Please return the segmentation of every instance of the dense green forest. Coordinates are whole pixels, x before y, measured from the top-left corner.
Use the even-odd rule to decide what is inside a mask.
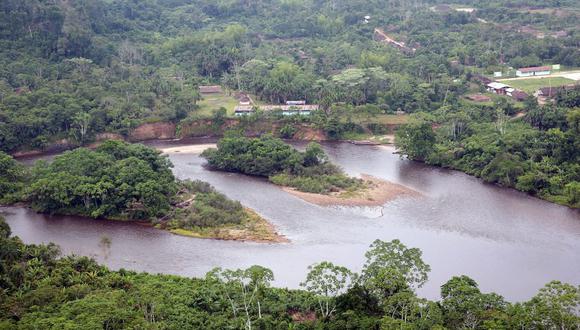
[[[328,139],[344,139],[358,134],[381,135],[391,132],[380,116],[412,113],[410,121],[398,129],[395,141],[403,157],[451,168],[573,208],[580,208],[580,87],[560,91],[552,102],[539,104],[532,96],[522,102],[495,95],[488,103],[469,102],[464,96],[486,91],[476,80],[511,68],[558,64],[569,70],[580,67],[579,0],[328,0],[1,0],[0,5],[0,204],[23,202],[42,212],[148,222],[169,230],[199,231],[243,224],[255,218],[238,202],[231,200],[204,182],[181,182],[173,176],[170,161],[151,148],[111,140],[94,149],[79,148],[27,169],[9,155],[17,151],[47,148],[64,139],[79,147],[97,140],[100,133],[115,133],[125,137],[143,123],[172,122],[178,130],[186,124],[201,121],[208,132],[218,135],[229,120],[238,120],[242,125],[275,123],[280,137],[291,138],[301,125],[320,129]],[[400,241],[374,241],[365,255],[361,274],[323,260],[309,268],[301,290],[274,288],[272,271],[259,265],[237,270],[213,269],[203,279],[110,270],[85,257],[61,256],[57,245],[24,245],[0,216],[0,329],[497,329],[580,329],[580,287],[555,281],[547,284],[530,301],[511,303],[495,293],[482,293],[474,279],[456,275],[443,285],[439,302],[420,298],[416,291],[427,281],[430,268],[422,259],[422,251],[404,246]],[[362,185],[330,163],[317,144],[300,153],[271,135],[255,139],[227,135],[214,151],[204,153],[213,168],[267,177],[274,183],[321,194]],[[288,117],[260,112],[242,119],[231,119],[222,107],[201,112],[199,85],[220,84],[230,93],[245,92],[261,103],[283,103],[289,100],[304,100],[322,108],[310,116]],[[400,49],[379,40],[375,28],[406,44]],[[476,12],[458,11],[457,7],[474,7]]]
[[[329,329],[571,329],[577,329],[579,325],[580,288],[556,281],[547,284],[529,302],[509,303],[496,293],[482,293],[474,280],[466,276],[456,276],[441,286],[441,301],[431,301],[417,297],[415,292],[428,278],[430,267],[423,262],[421,250],[407,247],[397,240],[389,242],[377,240],[368,249],[361,275],[327,261],[310,266],[301,291],[270,287],[275,277],[271,270],[258,266],[235,270],[214,269],[203,278],[193,279],[169,275],[152,275],[124,270],[112,271],[85,257],[59,257],[59,248],[54,245],[25,245],[18,237],[10,237],[10,227],[0,217],[0,329]]]
[[[117,141],[108,141],[94,150],[80,148],[60,154],[50,164],[43,161],[37,162],[32,170],[30,183],[25,192],[25,198],[35,210],[48,213],[75,214],[97,218],[150,219],[165,214],[170,208],[172,198],[177,194],[178,184],[171,171],[172,166],[168,159],[159,155],[158,151],[140,144],[129,144]]]
[[[413,159],[421,160],[431,164],[457,169],[482,178],[486,181],[495,183],[527,192],[545,199],[580,209],[580,108],[570,109],[558,107],[540,107],[536,104],[530,104],[528,113],[524,120],[512,120],[499,109],[494,115],[488,114],[488,118],[480,119],[482,115],[477,112],[454,109],[445,109],[437,111],[434,116],[417,118],[397,131],[397,145],[402,153]]]
[[[217,145],[217,149],[207,149],[201,155],[208,160],[208,165],[214,169],[233,172],[237,172],[250,175],[266,177],[272,182],[279,185],[292,187],[304,192],[321,193],[328,193],[332,191],[347,190],[355,190],[366,186],[362,180],[346,176],[340,168],[330,162],[319,144],[315,143],[310,143],[303,152],[298,151],[280,139],[266,135],[259,138],[251,138],[231,136],[221,139]]]
[[[292,137],[297,125],[310,125],[323,130],[327,138],[338,139],[359,134],[383,134],[388,131],[377,116],[398,112],[429,114],[432,125],[454,127],[437,140],[438,157],[430,157],[430,163],[456,168],[563,204],[578,206],[578,147],[564,117],[573,117],[579,102],[579,91],[562,93],[555,103],[539,106],[532,101],[516,102],[500,97],[485,105],[465,101],[463,95],[483,90],[472,79],[480,75],[527,66],[559,64],[567,68],[580,67],[578,22],[580,4],[577,0],[549,1],[494,1],[466,0],[451,2],[432,0],[332,1],[298,0],[255,1],[163,0],[132,1],[126,0],[72,0],[66,1],[6,0],[0,3],[0,150],[7,152],[26,149],[41,149],[63,139],[78,145],[93,141],[99,133],[108,132],[126,135],[142,123],[155,122],[191,123],[209,114],[200,112],[198,85],[203,84],[221,84],[230,90],[251,93],[258,101],[278,103],[297,98],[320,104],[323,111],[307,118],[283,120],[280,137]],[[542,147],[525,145],[530,139],[514,139],[502,143],[503,124],[494,133],[492,128],[517,113],[523,114],[522,123],[507,124],[512,135],[530,134],[542,141]],[[378,28],[416,51],[405,52],[377,40],[374,28]],[[486,146],[499,145],[493,150],[465,152],[471,140],[486,141]],[[554,156],[546,144],[558,144],[557,139],[563,140],[568,149]],[[215,127],[224,123],[224,113],[217,108],[211,118]],[[255,115],[249,120],[267,123],[266,116]],[[458,7],[474,7],[476,12],[456,11]],[[531,178],[536,172],[541,174],[539,179]]]
[[[58,155],[49,163],[40,160],[31,168],[26,168],[4,153],[0,152],[0,204],[25,203],[38,212],[53,214],[69,214],[97,218],[147,222],[164,229],[174,230],[179,229],[194,231],[206,230],[204,236],[224,238],[209,229],[236,225],[245,230],[243,224],[263,221],[260,217],[248,211],[237,201],[230,200],[207,183],[201,181],[177,180],[171,171],[172,165],[166,156],[162,156],[158,150],[142,145],[110,140],[105,142],[94,150],[80,148]]]
[[[400,109],[408,112],[433,111],[444,105],[460,106],[458,97],[469,87],[466,78],[472,72],[491,72],[502,66],[521,66],[557,63],[573,67],[580,66],[577,27],[578,1],[528,2],[510,2],[508,7],[501,1],[461,1],[462,5],[479,7],[478,16],[460,12],[437,12],[431,9],[440,1],[326,1],[304,0],[255,1],[161,0],[134,1],[74,0],[67,1],[4,0],[0,6],[0,150],[8,151],[24,148],[43,148],[58,138],[67,138],[80,144],[93,139],[97,133],[106,131],[126,134],[140,123],[154,121],[179,121],[196,116],[197,102],[200,97],[196,86],[202,83],[221,83],[233,89],[249,92],[266,101],[275,102],[291,99],[304,99],[322,104],[326,110],[337,103],[341,108],[372,103],[380,114]],[[418,50],[411,56],[373,40],[374,27],[380,27]],[[544,31],[567,30],[566,38],[538,38],[517,32],[517,27],[531,24]],[[570,11],[566,15],[554,17],[549,10]],[[529,14],[524,8],[547,9]],[[453,67],[451,60],[458,60],[465,67]],[[372,16],[368,23],[363,20],[366,15]],[[479,16],[493,24],[478,21]]]

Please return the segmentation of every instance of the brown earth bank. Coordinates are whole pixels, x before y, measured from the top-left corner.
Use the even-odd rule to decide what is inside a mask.
[[[381,206],[388,202],[401,197],[419,197],[423,194],[409,188],[392,182],[367,175],[361,175],[361,178],[367,182],[367,188],[353,192],[349,192],[345,191],[328,194],[329,195],[301,192],[291,187],[282,187],[283,190],[293,195],[310,203],[322,206],[348,206],[352,207],[363,206]]]
[[[15,158],[39,156],[46,154],[50,154],[57,153],[83,146],[90,148],[95,148],[103,142],[107,140],[122,140],[130,142],[141,142],[151,140],[181,139],[185,138],[202,137],[218,137],[222,136],[224,131],[236,127],[240,125],[240,121],[236,119],[228,119],[222,126],[217,129],[214,128],[211,120],[202,119],[178,125],[168,122],[160,122],[143,124],[130,131],[127,136],[115,133],[100,133],[96,135],[93,142],[83,145],[69,139],[61,139],[53,142],[41,149],[23,150],[19,150],[10,154]],[[263,121],[244,126],[244,135],[248,137],[255,137],[270,133],[277,135],[280,129],[280,125],[272,121]],[[322,130],[311,127],[307,125],[297,125],[297,130],[293,137],[296,140],[321,141],[327,140],[326,136]]]
[[[148,140],[161,139],[171,139],[176,138],[176,124],[168,122],[158,122],[154,123],[149,123],[143,124],[132,130],[127,138],[128,141],[133,142],[144,141]]]
[[[97,134],[92,142],[82,145],[70,139],[61,139],[53,142],[41,149],[21,150],[11,153],[14,158],[30,157],[61,152],[83,146],[90,148],[95,148],[103,142],[107,140],[122,140],[130,142],[140,142],[152,140],[182,139],[186,138],[205,137],[221,137],[226,130],[239,127],[243,130],[244,136],[251,137],[256,137],[267,134],[279,135],[282,124],[278,121],[266,119],[250,123],[243,123],[238,119],[227,119],[220,127],[216,128],[210,119],[200,119],[194,121],[177,124],[169,122],[165,122],[145,123],[133,129],[125,136],[120,134],[107,132]],[[326,141],[330,140],[322,129],[317,128],[307,124],[294,124],[295,131],[291,139],[295,140],[310,141]],[[389,131],[393,131],[395,127],[389,127]]]

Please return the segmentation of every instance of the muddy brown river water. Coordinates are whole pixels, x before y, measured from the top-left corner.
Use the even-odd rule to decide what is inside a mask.
[[[483,291],[494,291],[513,301],[528,299],[549,280],[559,280],[580,285],[580,212],[540,200],[515,191],[490,185],[459,172],[432,167],[401,159],[389,147],[355,146],[344,142],[323,145],[332,160],[340,165],[351,175],[368,174],[407,186],[422,193],[422,198],[400,198],[379,208],[355,208],[321,207],[310,204],[287,193],[263,180],[236,174],[209,171],[203,167],[204,160],[192,153],[170,153],[175,173],[179,178],[201,179],[209,182],[226,195],[254,209],[276,226],[279,231],[290,239],[292,243],[273,245],[254,243],[196,239],[172,235],[167,232],[128,223],[95,220],[66,216],[47,216],[22,208],[1,208],[14,232],[28,243],[56,242],[64,253],[91,256],[114,269],[123,268],[154,273],[165,273],[200,277],[213,267],[237,268],[258,264],[273,269],[276,278],[275,285],[296,288],[304,278],[307,266],[326,259],[359,271],[364,261],[364,253],[374,239],[391,240],[397,238],[408,246],[422,248],[424,260],[432,266],[429,282],[418,293],[428,298],[438,299],[440,286],[453,276],[465,274],[475,279]],[[110,251],[104,251],[98,242],[104,234],[112,240]],[[161,148],[178,146],[184,142],[153,142],[154,146]]]

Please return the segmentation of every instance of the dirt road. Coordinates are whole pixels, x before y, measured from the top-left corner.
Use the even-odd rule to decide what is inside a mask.
[[[549,75],[537,76],[526,77],[508,78],[502,79],[498,79],[496,80],[502,82],[505,81],[523,80],[530,79],[540,79],[545,78],[560,77],[570,79],[576,81],[580,80],[580,70],[576,70],[574,71],[568,71],[553,73]]]

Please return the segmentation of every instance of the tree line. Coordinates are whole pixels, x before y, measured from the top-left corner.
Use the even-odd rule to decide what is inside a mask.
[[[0,149],[6,152],[29,148],[42,149],[59,140],[65,139],[80,145],[93,140],[102,132],[113,132],[125,135],[140,124],[155,121],[178,122],[198,117],[198,85],[220,83],[232,89],[255,94],[260,101],[276,103],[298,98],[319,104],[329,113],[334,105],[373,105],[382,113],[404,112],[431,112],[445,105],[456,104],[469,85],[466,75],[473,71],[490,73],[510,65],[515,67],[554,63],[572,66],[579,66],[574,13],[554,18],[549,13],[520,11],[521,4],[478,1],[462,2],[478,8],[477,14],[435,12],[430,8],[440,2],[431,0],[370,2],[366,1],[260,1],[256,2],[151,0],[136,2],[126,0],[104,1],[73,0],[64,2],[5,0],[0,6]],[[389,35],[418,49],[413,56],[406,55],[389,46],[373,40],[374,27],[384,27]],[[538,25],[540,29],[570,31],[567,37],[539,39],[505,26],[523,26],[527,24]],[[533,5],[544,10],[565,9],[573,5],[568,0]],[[484,24],[476,19],[480,17],[495,24]],[[365,24],[364,17],[372,13],[370,22]],[[465,67],[452,65],[456,60]]]
[[[103,329],[311,329],[496,329],[577,329],[579,325],[580,288],[556,281],[550,282],[528,301],[511,304],[498,294],[481,292],[476,282],[467,276],[455,276],[441,286],[441,300],[431,301],[417,296],[416,289],[427,281],[430,268],[423,260],[420,249],[407,247],[398,240],[373,242],[365,254],[365,262],[360,275],[327,261],[311,265],[300,290],[281,289],[270,286],[275,277],[271,270],[257,265],[237,270],[213,269],[203,278],[188,278],[170,275],[155,275],[124,270],[112,271],[86,257],[61,256],[57,245],[28,245],[11,235],[10,228],[0,216],[0,327],[8,329],[68,328]]]
[[[330,162],[320,145],[316,143],[310,143],[303,152],[298,151],[278,138],[268,135],[263,135],[259,138],[249,138],[238,136],[233,132],[230,136],[220,139],[217,145],[217,149],[207,149],[202,153],[202,157],[206,158],[210,167],[218,170],[243,173],[243,174],[266,177],[272,182],[279,185],[293,187],[301,191],[327,194],[333,191],[365,187],[363,180],[347,177],[340,168]]]
[[[450,107],[440,109],[431,116],[417,116],[414,120],[397,131],[396,143],[402,155],[431,164],[460,170],[490,182],[517,189],[557,203],[576,208],[580,207],[580,133],[578,101],[578,88],[567,95],[560,94],[560,104],[540,106],[532,99],[528,100],[528,112],[522,117],[514,119],[507,115],[513,110],[507,105],[498,105],[497,110],[488,107],[486,114],[477,109],[462,109]],[[566,107],[566,103],[573,107]]]
[[[51,162],[39,161],[30,169],[24,167],[8,155],[0,152],[0,204],[25,203],[38,212],[53,214],[66,214],[97,218],[150,222],[163,228],[170,229],[214,228],[224,225],[239,224],[252,216],[238,201],[231,200],[204,181],[177,180],[171,171],[172,165],[168,158],[155,149],[139,144],[130,144],[119,141],[107,141],[94,150],[80,148],[58,155]]]

